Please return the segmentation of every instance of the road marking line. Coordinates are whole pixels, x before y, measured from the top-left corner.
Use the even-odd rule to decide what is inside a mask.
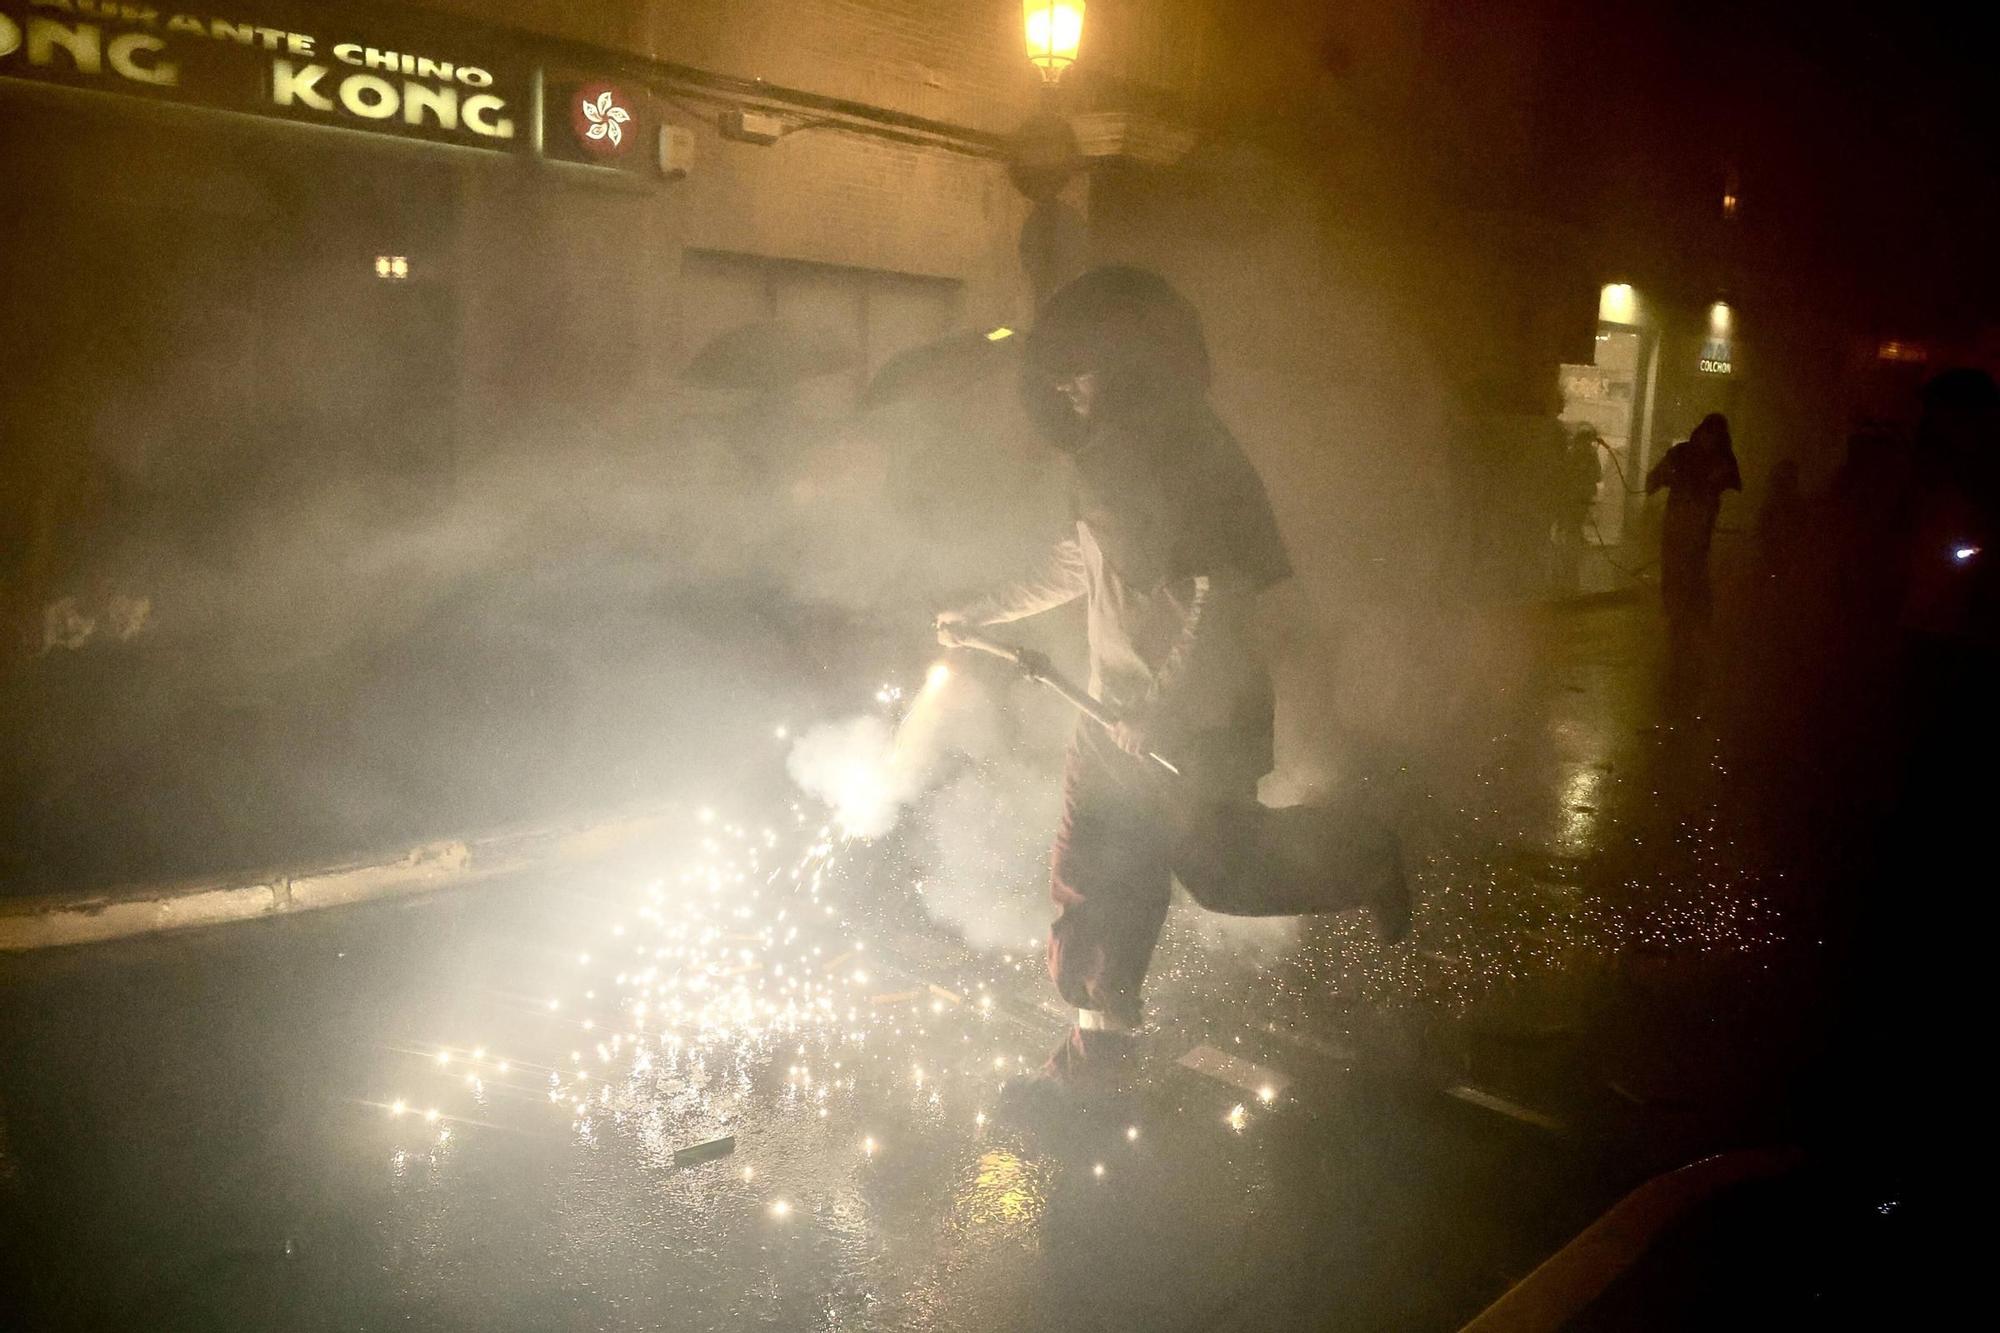
[[[1290,1086],[1291,1077],[1282,1072],[1229,1054],[1207,1045],[1200,1045],[1185,1053],[1176,1063],[1201,1075],[1267,1100],[1283,1093]]]
[[[1267,1029],[1266,1034],[1276,1040],[1294,1046],[1330,1062],[1351,1066],[1358,1058],[1358,1052],[1352,1047],[1334,1043],[1308,1033],[1299,1032],[1273,1026]]]
[[[1567,1127],[1559,1120],[1488,1091],[1469,1085],[1462,1084],[1446,1088],[1445,1094],[1463,1101],[1553,1133],[1564,1133]]]
[[[673,1159],[676,1166],[687,1166],[730,1155],[735,1151],[736,1139],[734,1135],[725,1135],[714,1139],[698,1143],[676,1150]]]

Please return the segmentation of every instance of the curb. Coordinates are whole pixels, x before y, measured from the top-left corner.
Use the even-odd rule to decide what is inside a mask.
[[[1579,594],[1554,600],[1550,605],[1550,610],[1557,613],[1584,611],[1638,601],[1651,590],[1637,583],[1632,583],[1624,586]]]
[[[1487,609],[1497,612],[1529,615],[1541,617],[1555,617],[1638,602],[1649,590],[1636,583],[1623,586],[1555,597],[1488,603]]]
[[[1557,1333],[1599,1297],[1673,1225],[1698,1206],[1735,1185],[1784,1175],[1799,1166],[1803,1156],[1794,1148],[1781,1147],[1727,1152],[1704,1158],[1651,1179],[1635,1189],[1461,1329],[1459,1333]]]
[[[506,873],[596,860],[659,829],[673,810],[653,809],[566,828],[504,832],[472,840],[449,840],[423,844],[387,858],[293,872],[277,872],[87,894],[56,895],[0,901],[0,954],[87,944],[142,935],[266,918],[465,886]]]

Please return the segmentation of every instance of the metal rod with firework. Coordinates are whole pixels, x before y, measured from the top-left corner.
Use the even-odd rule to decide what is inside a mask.
[[[1033,650],[1008,645],[954,627],[953,638],[957,646],[999,657],[1016,665],[1026,678],[1047,687],[1090,719],[1108,731],[1115,731],[1121,720],[1113,710],[1056,670],[1045,655]],[[1158,752],[1145,751],[1145,757],[1176,778],[1181,775],[1181,769]]]

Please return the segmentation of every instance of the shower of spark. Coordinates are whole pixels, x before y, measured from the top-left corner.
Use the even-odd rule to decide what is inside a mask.
[[[973,1145],[985,1135],[986,1108],[1000,1079],[1030,1067],[1020,1031],[994,1002],[995,988],[1032,972],[1032,960],[1011,953],[918,970],[869,937],[880,867],[851,864],[865,846],[847,825],[798,801],[771,821],[738,821],[719,805],[690,810],[648,877],[636,874],[553,939],[536,943],[555,976],[488,1017],[492,1026],[458,1041],[402,1051],[405,1085],[370,1103],[391,1125],[422,1121],[434,1163],[453,1141],[451,1127],[562,1128],[580,1148],[595,1150],[616,1138],[658,1170],[700,1171],[722,1156],[734,1158],[713,1182],[756,1199],[771,1219],[810,1215],[796,1180],[759,1168],[754,1126],[782,1125],[819,1138],[818,1152],[854,1151],[867,1163],[886,1153],[881,1114],[884,1098],[912,1123],[959,1126]],[[933,745],[935,698],[951,678],[940,663],[903,711],[892,753]],[[391,1169],[406,1171],[417,1144],[398,1139]],[[902,709],[903,695],[885,688],[886,709]]]
[[[909,1161],[912,1135],[956,1135],[973,1155],[992,1151],[996,1084],[1030,1067],[1029,1039],[1006,1003],[1040,971],[1033,952],[964,953],[948,963],[898,934],[879,905],[896,891],[894,859],[871,849],[854,815],[858,792],[889,801],[887,829],[902,809],[894,790],[935,763],[949,670],[934,666],[913,696],[885,686],[880,712],[841,725],[848,734],[872,734],[874,763],[834,784],[823,811],[802,798],[765,820],[740,820],[719,804],[691,809],[646,868],[599,895],[531,947],[538,963],[474,1029],[398,1050],[398,1080],[366,1102],[391,1138],[390,1169],[400,1177],[427,1160],[435,1170],[487,1128],[563,1133],[584,1152],[618,1145],[650,1169],[701,1173],[705,1188],[737,1193],[769,1220],[814,1218],[819,1203],[783,1161],[844,1156],[872,1169],[889,1159]],[[1250,1031],[1271,1030],[1331,988],[1418,1005],[1469,1006],[1495,988],[1587,959],[1634,950],[1759,951],[1775,938],[1776,918],[1757,878],[1739,868],[1719,806],[1683,820],[1655,881],[1623,880],[1617,893],[1581,894],[1562,911],[1519,909],[1549,894],[1477,852],[1488,835],[1476,820],[1422,865],[1425,949],[1394,954],[1369,946],[1350,922],[1335,921],[1297,947],[1246,996],[1234,974],[1201,949],[1170,946],[1155,979],[1162,993],[1219,1013],[1233,995]],[[1277,1083],[1260,1084],[1211,1123],[1219,1136],[1247,1135],[1288,1100]],[[1154,1129],[1130,1123],[1103,1146],[1137,1154]],[[788,765],[796,777],[812,741],[829,733],[816,727],[791,745]],[[1118,1167],[1077,1167],[1116,1188]]]

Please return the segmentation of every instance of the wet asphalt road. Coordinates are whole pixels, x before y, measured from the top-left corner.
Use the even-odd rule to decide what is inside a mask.
[[[1138,1101],[1076,1127],[1014,1126],[995,1113],[996,1082],[1038,1060],[1059,1029],[1032,951],[975,953],[931,931],[886,851],[832,845],[811,809],[700,810],[647,855],[582,875],[524,880],[429,900],[0,961],[0,1208],[8,1237],[2,1280],[23,1327],[577,1329],[1456,1328],[1637,1181],[1716,1146],[1784,1140],[1790,1079],[1810,1026],[1812,946],[1794,905],[1799,877],[1704,727],[1657,729],[1650,609],[1628,604],[1483,630],[1533,684],[1460,701],[1450,733],[1370,775],[1403,811],[1421,901],[1414,942],[1384,952],[1350,919],[1222,938],[1177,903],[1153,981],[1152,1084]],[[710,1160],[676,1163],[676,1152],[730,1136]]]

